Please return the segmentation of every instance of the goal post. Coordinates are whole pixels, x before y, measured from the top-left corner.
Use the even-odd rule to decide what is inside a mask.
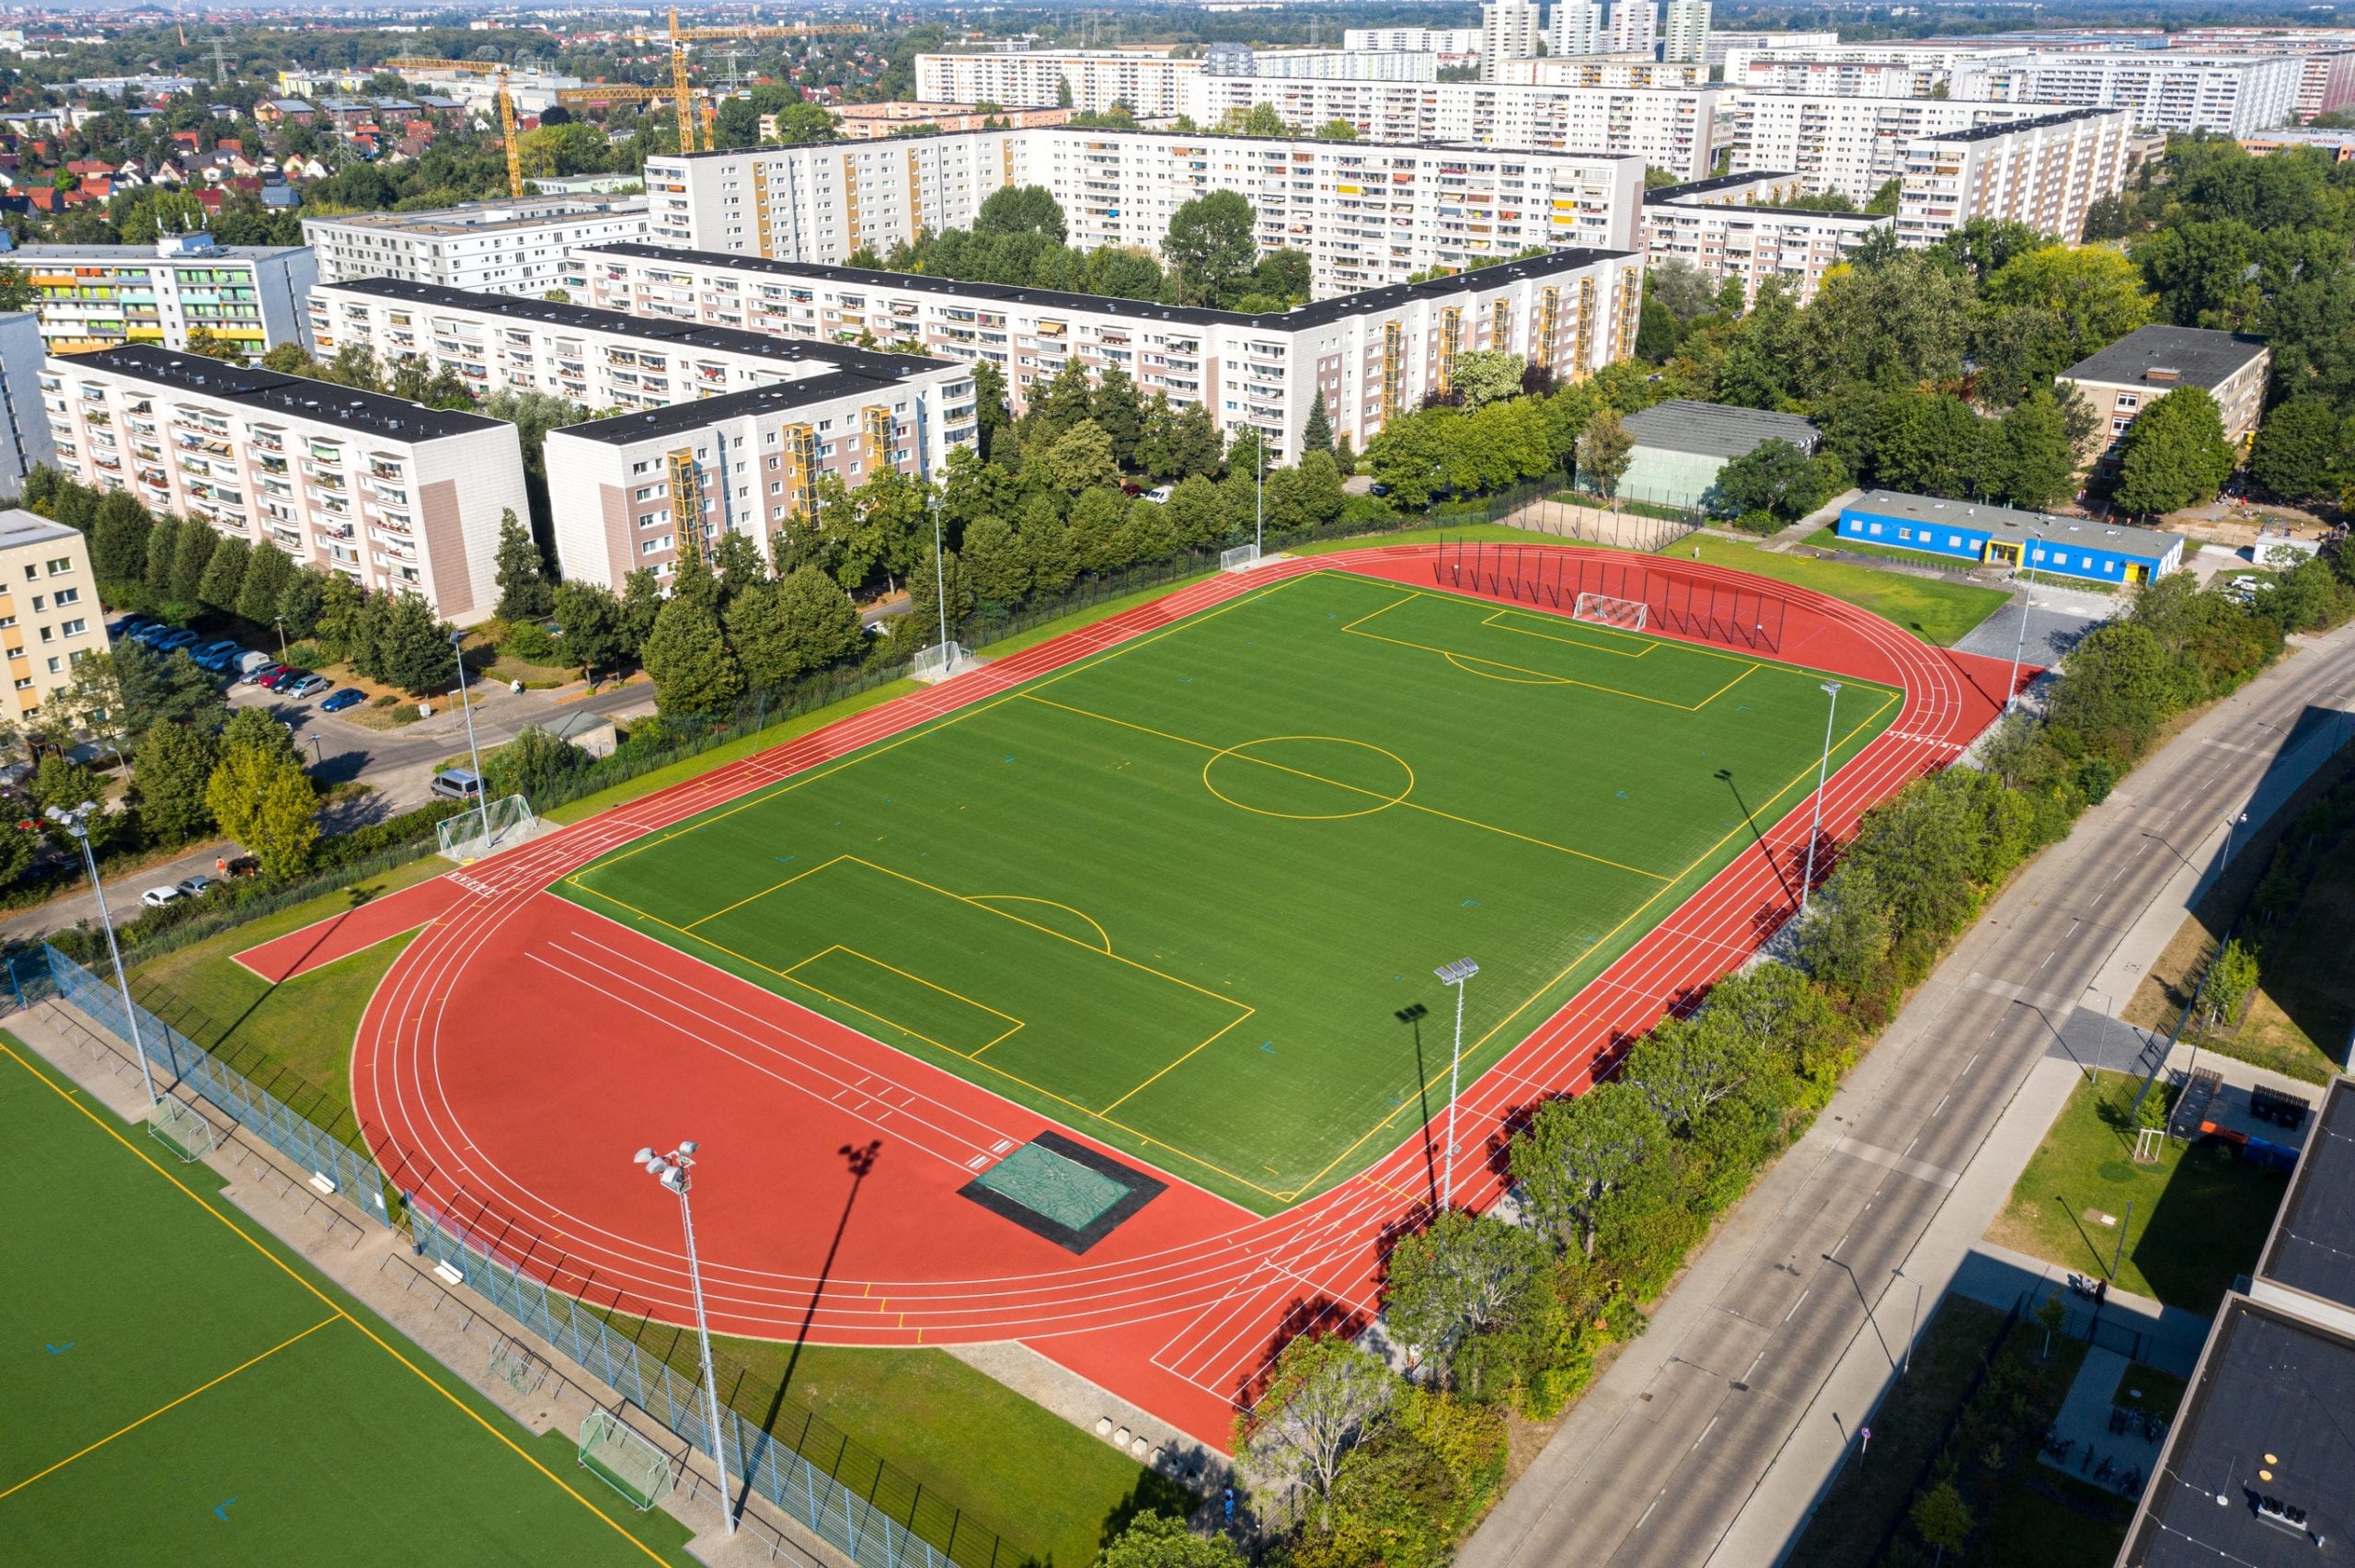
[[[167,1096],[156,1108],[149,1125],[149,1135],[173,1152],[182,1163],[199,1161],[217,1148],[217,1133],[209,1119],[194,1104]]]
[[[970,655],[960,645],[953,640],[928,646],[916,651],[911,661],[910,674],[913,679],[926,681],[937,681],[955,674],[968,662]]]
[[[1647,628],[1648,608],[1645,602],[1592,592],[1580,592],[1574,601],[1572,619],[1639,633]]]
[[[1220,557],[1220,570],[1228,574],[1247,571],[1258,564],[1260,559],[1260,550],[1257,543],[1236,546],[1223,551]]]
[[[641,1512],[652,1509],[673,1489],[671,1459],[613,1412],[602,1409],[592,1412],[583,1424],[579,1437],[578,1464],[606,1482]]]
[[[521,1395],[528,1396],[537,1391],[546,1380],[549,1367],[520,1341],[502,1335],[494,1342],[489,1354],[488,1368],[490,1374]]]
[[[469,808],[437,823],[437,851],[442,856],[464,865],[511,847],[532,838],[543,827],[523,795],[517,794],[489,803],[486,808]]]

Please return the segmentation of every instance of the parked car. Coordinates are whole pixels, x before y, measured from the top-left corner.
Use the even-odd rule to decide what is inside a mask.
[[[310,672],[290,666],[284,666],[266,678],[261,683],[265,688],[282,692],[293,682],[308,676]]]
[[[358,688],[346,687],[337,691],[320,701],[318,706],[322,712],[337,713],[360,704],[366,700],[366,693]]]
[[[138,627],[130,634],[130,640],[145,645],[152,645],[162,637],[170,634],[175,629],[167,624],[160,622],[150,622]]]
[[[441,797],[472,802],[481,794],[482,784],[479,776],[467,770],[452,768],[436,774],[430,785],[430,793]]]
[[[1173,486],[1162,485],[1142,492],[1143,498],[1154,504],[1164,505],[1168,503],[1174,493]]]
[[[155,639],[149,645],[158,652],[165,653],[189,648],[199,642],[201,635],[192,630],[182,628],[168,633],[165,635]]]
[[[220,884],[215,879],[202,876],[193,876],[178,882],[177,889],[180,895],[191,898],[201,898]]]
[[[251,666],[244,676],[245,683],[266,684],[270,680],[293,667],[273,660]]]
[[[178,886],[161,886],[145,890],[141,896],[141,901],[144,905],[154,908],[159,908],[178,900],[183,895]]]
[[[130,614],[122,617],[108,624],[105,629],[109,639],[118,641],[130,636],[147,626],[155,624],[151,618],[143,614]]]
[[[280,661],[273,656],[256,651],[244,652],[236,661],[235,668],[241,678],[249,680],[258,671],[276,667]]]
[[[1123,480],[1120,483],[1120,487],[1123,495],[1130,498],[1134,498],[1143,494],[1143,486],[1138,485],[1132,481]]]
[[[300,673],[295,678],[281,684],[278,689],[281,693],[297,700],[304,700],[329,688],[332,683],[326,679],[314,673]]]
[[[224,672],[230,669],[232,660],[241,651],[236,642],[224,639],[207,645],[201,648],[191,650],[190,657],[200,667],[213,672]]]

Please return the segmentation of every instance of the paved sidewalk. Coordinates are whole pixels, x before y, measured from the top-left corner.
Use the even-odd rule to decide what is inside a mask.
[[[2026,1295],[2036,1301],[2058,1295],[2071,1310],[2071,1331],[2082,1336],[2082,1325],[2094,1310],[2090,1302],[2068,1290],[2069,1268],[1982,1240],[1963,1259],[1949,1288],[1953,1293],[2007,1311]],[[2123,1332],[2138,1335],[2138,1356],[2145,1363],[2187,1378],[2194,1369],[2212,1322],[2211,1318],[2114,1288],[2107,1293],[2098,1313],[2114,1336]]]
[[[2043,1454],[2040,1462],[2063,1473],[2127,1495],[2138,1495],[2141,1482],[2154,1471],[2162,1440],[2145,1435],[2145,1428],[2137,1421],[2112,1432],[2113,1397],[2131,1363],[2125,1356],[2096,1346],[2088,1350],[2052,1426],[2054,1438],[2074,1443],[2066,1462]],[[2113,1470],[2100,1481],[2096,1479],[2106,1460]]]

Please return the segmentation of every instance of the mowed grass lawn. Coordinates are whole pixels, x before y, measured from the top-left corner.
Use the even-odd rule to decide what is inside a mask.
[[[0,1424],[0,1559],[41,1564],[462,1563],[687,1564],[685,1529],[663,1514],[639,1516],[574,1466],[572,1443],[557,1434],[535,1440],[221,1200],[219,1179],[95,1107],[12,1038],[0,1036],[0,1136],[41,1182],[0,1214],[0,1254],[13,1261],[0,1299],[0,1353],[8,1418]]]
[[[1823,732],[1819,672],[1338,573],[1287,580],[623,848],[556,890],[1258,1210],[1269,1213],[1341,1179],[1419,1110],[1415,1049],[1393,1016],[1410,1002],[1444,1002],[1431,967],[1468,954],[1482,965],[1465,1014],[1467,1082],[1811,789]],[[1834,762],[1866,745],[1896,713],[1897,692],[1852,681]],[[1425,1054],[1441,1093],[1446,1064]]]
[[[1766,552],[1754,545],[1703,535],[1661,553],[1690,559],[1695,547],[1702,561],[1809,588],[1861,607],[1939,647],[1953,647],[2010,599],[2006,592],[1972,584],[1909,575],[1803,555]]]
[[[2124,1225],[2124,1254],[2115,1282],[2119,1288],[2204,1314],[2212,1312],[2234,1278],[2252,1268],[2286,1186],[2284,1175],[2239,1162],[2221,1145],[2165,1142],[2158,1161],[2145,1164],[2131,1161],[2134,1135],[2125,1125],[2137,1082],[2127,1075],[2104,1074],[2097,1087],[2081,1082],[2046,1135],[1988,1233],[1997,1242],[2080,1272],[2107,1276]],[[2116,1225],[2087,1218],[2088,1209],[2113,1217]]]

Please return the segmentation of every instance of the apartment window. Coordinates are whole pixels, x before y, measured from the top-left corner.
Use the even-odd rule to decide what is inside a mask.
[[[52,627],[42,626],[38,629],[40,641],[45,645],[54,640],[54,635]]]
[[[48,671],[52,674],[62,673],[62,661],[60,658],[53,656],[48,658],[46,662]]]
[[[75,618],[63,623],[59,629],[61,635],[69,638],[83,635],[87,629],[86,619]]]
[[[62,557],[52,559],[46,563],[46,570],[52,576],[67,574],[73,569],[73,563],[71,557]]]
[[[79,595],[79,588],[71,588],[58,591],[53,597],[54,605],[63,607],[78,602]]]
[[[36,612],[40,612],[45,608],[44,601],[44,596],[36,594],[30,597],[31,609]]]

